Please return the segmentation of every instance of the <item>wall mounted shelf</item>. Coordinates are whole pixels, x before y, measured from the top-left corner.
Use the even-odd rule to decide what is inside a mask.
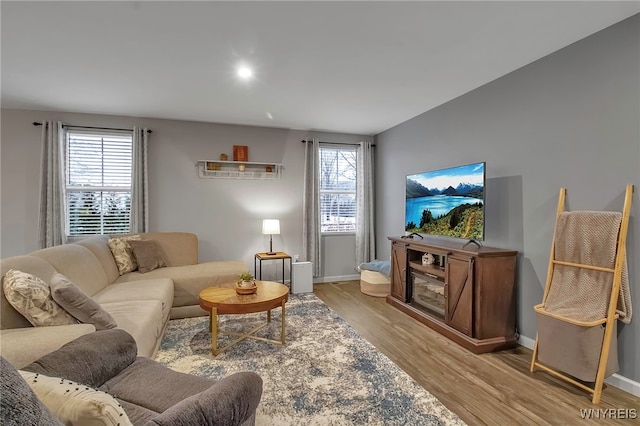
[[[278,163],[262,162],[245,162],[233,161],[211,160],[199,160],[197,164],[199,178],[222,179],[242,179],[269,180],[280,179],[282,171],[282,164]]]

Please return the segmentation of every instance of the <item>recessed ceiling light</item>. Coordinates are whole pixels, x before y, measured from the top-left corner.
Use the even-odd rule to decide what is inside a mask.
[[[252,77],[253,73],[253,72],[250,68],[245,66],[242,66],[238,68],[237,73],[240,78],[244,79],[248,79]]]

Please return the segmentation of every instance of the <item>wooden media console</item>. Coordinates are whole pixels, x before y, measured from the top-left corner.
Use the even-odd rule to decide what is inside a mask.
[[[517,334],[515,325],[516,308],[516,251],[493,248],[426,238],[418,239],[388,237],[392,245],[391,274],[391,291],[386,301],[414,318],[475,353],[484,353],[516,347]]]

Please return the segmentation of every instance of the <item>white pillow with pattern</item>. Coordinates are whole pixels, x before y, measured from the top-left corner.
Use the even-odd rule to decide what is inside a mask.
[[[66,425],[89,426],[107,425],[112,426],[118,425],[122,426],[131,425],[130,420],[122,407],[114,397],[107,393],[66,379],[20,370],[19,371],[22,376],[42,402],[46,405],[48,409]]]
[[[12,269],[10,269],[5,275],[3,279],[3,288],[7,301],[34,326],[52,326],[74,324],[79,322],[65,310],[52,298],[49,286],[41,279],[32,274]]]
[[[129,240],[139,240],[141,239],[140,235],[109,238],[108,244],[113,255],[120,275],[134,271],[139,268],[131,248],[127,242]]]

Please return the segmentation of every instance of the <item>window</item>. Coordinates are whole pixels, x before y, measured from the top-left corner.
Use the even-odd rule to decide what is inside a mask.
[[[67,211],[67,235],[71,237],[101,234],[129,233],[132,178],[132,133],[116,132],[111,133],[84,131],[69,129],[66,135],[66,155],[65,180]]]
[[[319,166],[320,178],[320,194],[321,232],[327,233],[344,232],[355,232],[356,228],[356,167],[357,151],[355,147],[320,146],[320,165]]]

